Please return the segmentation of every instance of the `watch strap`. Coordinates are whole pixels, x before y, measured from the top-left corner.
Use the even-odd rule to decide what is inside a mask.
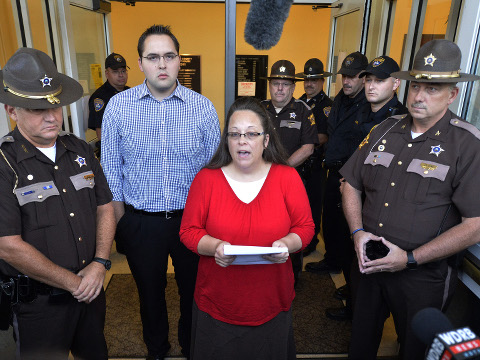
[[[103,265],[104,265],[105,269],[108,270],[111,268],[111,261],[107,259],[105,259],[98,257],[94,257],[92,261],[98,262],[99,263]]]
[[[417,262],[415,259],[412,251],[407,251],[407,264],[406,264],[408,269],[412,270],[417,268]]]

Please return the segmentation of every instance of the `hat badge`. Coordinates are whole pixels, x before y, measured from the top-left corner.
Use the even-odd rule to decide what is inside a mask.
[[[424,58],[425,60],[425,66],[429,65],[433,67],[434,62],[435,64],[436,59],[433,54],[432,52],[431,54]]]
[[[282,66],[279,68],[280,73],[281,72],[285,72],[286,71],[286,67]]]
[[[117,62],[122,62],[123,58],[122,60],[122,57],[118,56],[116,56],[114,57]]]
[[[353,57],[347,57],[345,61],[345,65],[348,66],[349,66],[353,63],[354,59]]]
[[[49,78],[45,73],[45,76],[43,78],[39,79],[41,81],[42,85],[42,87],[49,86],[51,87],[51,80],[54,78]]]
[[[384,61],[384,58],[378,57],[380,58],[375,58],[373,61],[372,65],[373,67],[377,67],[381,65]]]
[[[310,66],[308,70],[311,72],[313,71],[313,68],[311,67]]]

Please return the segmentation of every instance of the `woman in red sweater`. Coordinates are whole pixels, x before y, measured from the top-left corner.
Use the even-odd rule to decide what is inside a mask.
[[[286,165],[286,156],[267,112],[255,98],[239,98],[229,110],[219,147],[208,166],[197,174],[191,186],[184,211],[180,233],[181,241],[191,250],[201,255],[197,274],[192,332],[191,359],[214,360],[257,359],[288,360],[296,358],[292,324],[291,306],[295,293],[290,253],[303,250],[313,236],[314,226],[304,185],[295,169]],[[287,248],[288,252],[264,256],[268,264],[242,265],[232,264],[236,257],[224,255],[224,246],[229,244]]]

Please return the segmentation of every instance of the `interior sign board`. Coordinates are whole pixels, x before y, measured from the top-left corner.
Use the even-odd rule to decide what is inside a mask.
[[[236,67],[235,82],[236,80],[235,95],[236,99],[243,96],[253,96],[261,100],[266,99],[267,91],[267,82],[266,78],[268,74],[268,55],[236,55]]]
[[[180,69],[178,75],[178,79],[180,83],[184,86],[201,94],[200,60],[200,56],[198,55],[181,54],[181,60]]]

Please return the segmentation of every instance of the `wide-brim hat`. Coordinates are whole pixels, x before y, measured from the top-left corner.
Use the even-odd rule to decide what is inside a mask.
[[[279,60],[272,65],[271,69],[270,76],[261,78],[262,79],[266,79],[270,80],[277,79],[285,79],[294,81],[298,81],[303,80],[296,77],[295,74],[295,67],[291,61],[285,60]]]
[[[387,56],[383,55],[376,58],[369,63],[364,72],[359,75],[360,78],[365,76],[371,74],[375,76],[379,79],[386,79],[392,76],[392,73],[400,71],[400,69],[396,61],[391,58]]]
[[[58,72],[54,63],[50,57],[41,51],[30,48],[20,48],[15,53],[7,62],[5,66],[0,72],[0,81],[2,88],[0,91],[0,102],[12,106],[29,109],[41,109],[56,108],[70,104],[78,100],[83,94],[83,88],[77,81],[64,74]]]
[[[444,83],[453,83],[479,80],[480,76],[473,75],[460,72],[461,56],[461,52],[458,46],[454,43],[448,40],[440,39],[427,42],[420,48],[415,57],[412,70],[395,72],[390,75],[400,79],[421,82]]]
[[[343,61],[340,70],[336,73],[349,76],[355,76],[365,69],[368,64],[368,60],[366,56],[359,52],[355,52],[348,55]]]
[[[312,58],[307,61],[304,66],[304,72],[302,73],[297,73],[296,76],[301,78],[308,79],[318,79],[328,77],[333,75],[332,73],[324,71],[324,66],[322,62],[318,59],[316,58]]]

